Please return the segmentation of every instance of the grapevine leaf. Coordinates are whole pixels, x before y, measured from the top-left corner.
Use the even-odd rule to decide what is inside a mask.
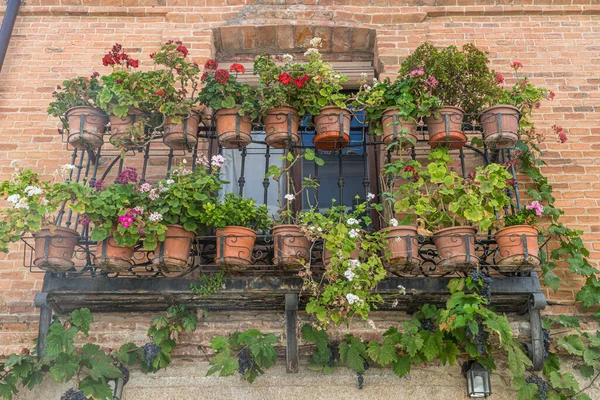
[[[553,353],[550,353],[546,359],[544,360],[544,364],[543,371],[544,375],[549,376],[553,372],[558,372],[560,369],[560,364],[559,359],[557,355]]]
[[[70,380],[74,376],[77,371],[79,366],[76,360],[65,353],[60,353],[56,359],[56,364],[51,367],[50,370],[51,377],[57,382],[65,382]]]
[[[71,315],[71,324],[79,329],[84,335],[88,336],[90,326],[93,321],[92,314],[88,308],[81,308],[81,309],[73,311]]]
[[[441,352],[439,357],[442,364],[450,363],[450,365],[454,365],[457,356],[460,355],[460,351],[454,342],[448,340],[444,341],[444,345]]]
[[[115,379],[120,377],[123,375],[120,369],[114,365],[109,357],[96,357],[91,360],[91,367],[89,371],[89,376],[93,379],[99,381],[103,379]]]
[[[210,343],[211,347],[212,350],[216,351],[220,351],[226,349],[229,344],[229,343],[228,339],[222,336],[218,336],[214,338],[213,338]]]
[[[434,334],[430,334],[426,339],[423,348],[423,354],[428,362],[432,360],[442,353],[442,332],[438,331]]]
[[[585,393],[581,393],[576,396],[575,395],[575,400],[594,400],[586,394]]]
[[[583,356],[585,346],[580,336],[574,334],[562,337],[557,340],[557,345],[566,349],[569,354],[580,356]]]
[[[127,343],[122,345],[116,355],[118,361],[122,363],[122,364],[131,365],[136,362],[136,354],[132,351],[138,347],[132,343]]]
[[[403,335],[401,342],[402,346],[407,350],[412,357],[415,357],[418,351],[422,348],[424,343],[423,339],[420,334],[415,335]]]
[[[405,355],[392,363],[392,369],[394,373],[400,377],[402,377],[411,371],[411,361],[409,356]]]
[[[578,317],[576,316],[572,316],[560,315],[554,319],[553,322],[557,323],[565,327],[570,328],[576,328],[580,327],[580,322]]]
[[[79,390],[87,396],[91,396],[95,399],[102,400],[109,400],[113,398],[113,394],[112,390],[110,386],[107,382],[102,380],[100,381],[95,380],[88,376],[79,383]]]
[[[367,352],[371,359],[379,364],[384,367],[398,360],[398,356],[396,352],[395,347],[390,341],[385,341],[385,339],[381,345],[376,341],[371,341],[368,345]]]
[[[594,375],[594,367],[590,365],[582,365],[580,369],[580,371],[583,377],[588,378]]]
[[[579,384],[571,373],[562,374],[558,372],[552,372],[549,377],[551,385],[555,388],[558,389],[573,390],[571,391],[575,392],[579,391]]]
[[[366,351],[365,347],[361,340],[353,336],[348,335],[346,340],[339,344],[340,357],[341,361],[349,368],[355,371],[360,373],[364,373],[364,366]]]
[[[12,400],[13,398],[13,393],[17,393],[16,387],[13,385],[6,384],[2,383],[0,383],[0,397],[8,400]]]
[[[44,374],[40,371],[37,371],[27,376],[22,378],[22,382],[24,386],[25,386],[31,391],[34,387],[38,385],[42,382],[44,378]]]
[[[529,400],[534,399],[538,392],[538,387],[537,385],[532,383],[527,383],[529,384],[524,385],[519,388],[517,396],[517,400]]]

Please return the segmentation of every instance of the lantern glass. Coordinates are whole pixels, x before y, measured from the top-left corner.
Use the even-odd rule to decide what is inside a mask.
[[[490,375],[488,371],[477,362],[473,362],[468,370],[465,374],[467,381],[467,393],[469,397],[474,398],[486,398],[491,395],[491,390]]]

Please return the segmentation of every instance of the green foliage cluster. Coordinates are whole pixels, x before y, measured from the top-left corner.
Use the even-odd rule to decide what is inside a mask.
[[[264,370],[269,368],[275,364],[277,360],[277,352],[274,346],[278,342],[277,337],[273,334],[264,334],[255,329],[250,329],[243,332],[236,332],[228,337],[218,336],[211,340],[211,349],[216,352],[215,356],[210,362],[211,367],[207,372],[207,376],[212,375],[218,372],[220,377],[233,375],[237,372],[241,372],[241,378],[251,383],[260,375],[264,374]],[[245,365],[239,366],[242,361]]]
[[[258,206],[253,198],[245,198],[232,193],[227,193],[221,201],[206,203],[202,205],[204,212],[201,219],[206,225],[218,229],[222,229],[228,226],[240,226],[255,230],[267,231],[270,227],[270,221],[266,206],[262,205]]]
[[[57,87],[57,90],[53,92],[54,101],[50,103],[47,112],[50,115],[58,117],[64,114],[69,108],[80,106],[95,106],[97,97],[101,89],[98,79],[95,77],[78,77],[72,79],[64,80],[61,86]]]
[[[190,289],[192,292],[201,296],[208,296],[214,294],[219,290],[224,288],[225,282],[225,275],[223,271],[219,271],[211,274],[205,273],[201,274],[197,279],[197,283],[190,283]]]

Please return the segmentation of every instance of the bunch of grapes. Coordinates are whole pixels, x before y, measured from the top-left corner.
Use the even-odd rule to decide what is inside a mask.
[[[430,318],[423,318],[419,320],[421,327],[422,328],[420,329],[427,330],[433,333],[436,332],[436,327],[432,319]]]
[[[61,396],[60,400],[88,400],[88,397],[87,397],[80,391],[71,388]]]
[[[492,279],[484,274],[480,269],[472,269],[469,275],[473,281],[477,284],[478,290],[477,290],[480,295],[487,300],[488,304],[491,304],[491,287]]]
[[[154,360],[158,355],[161,351],[161,347],[157,345],[154,343],[148,343],[142,346],[143,357],[143,361],[147,367],[151,367]]]
[[[328,363],[329,367],[334,367],[337,362],[338,362],[340,358],[339,349],[339,342],[337,341],[333,341],[328,344],[328,347],[331,353],[331,356]]]
[[[550,389],[550,387],[541,377],[537,376],[531,376],[525,379],[527,383],[532,383],[538,386],[538,395],[540,400],[546,400],[547,398],[547,394]]]
[[[542,329],[543,336],[544,350],[544,358],[548,357],[549,352],[550,348],[550,334],[549,330],[546,329]]]
[[[359,389],[363,389],[364,383],[364,373],[356,372],[358,383]],[[364,364],[364,368],[365,372],[369,369],[369,365],[367,361],[365,359]]]
[[[478,325],[478,331],[476,335],[473,334],[471,330],[467,330],[467,335],[470,336],[477,346],[478,352],[482,355],[486,355],[486,333],[484,329],[483,322],[483,316],[477,315],[475,319]]]
[[[244,347],[238,354],[238,372],[243,376],[245,372],[249,370],[255,366],[255,362],[248,347]]]

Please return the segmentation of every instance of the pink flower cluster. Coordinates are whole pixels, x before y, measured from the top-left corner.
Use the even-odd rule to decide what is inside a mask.
[[[127,167],[118,175],[117,179],[117,183],[122,184],[120,185],[125,185],[129,183],[137,183],[138,179],[138,175],[136,169],[132,167]]]
[[[419,68],[420,69],[416,69],[410,72],[409,75],[410,77],[421,76],[425,74],[424,70]]]
[[[143,208],[139,207],[134,207],[136,208],[129,209],[125,215],[123,215],[119,216],[118,221],[124,228],[128,228],[131,224],[137,221],[137,217],[139,217],[143,212]]]
[[[562,127],[555,124],[552,127],[553,130],[557,136],[560,143],[565,143],[568,139],[566,132],[564,131]]]
[[[543,206],[539,201],[532,201],[532,203],[531,204],[526,206],[527,211],[528,210],[532,210],[535,212],[536,216],[542,216],[543,214],[544,207]]]

